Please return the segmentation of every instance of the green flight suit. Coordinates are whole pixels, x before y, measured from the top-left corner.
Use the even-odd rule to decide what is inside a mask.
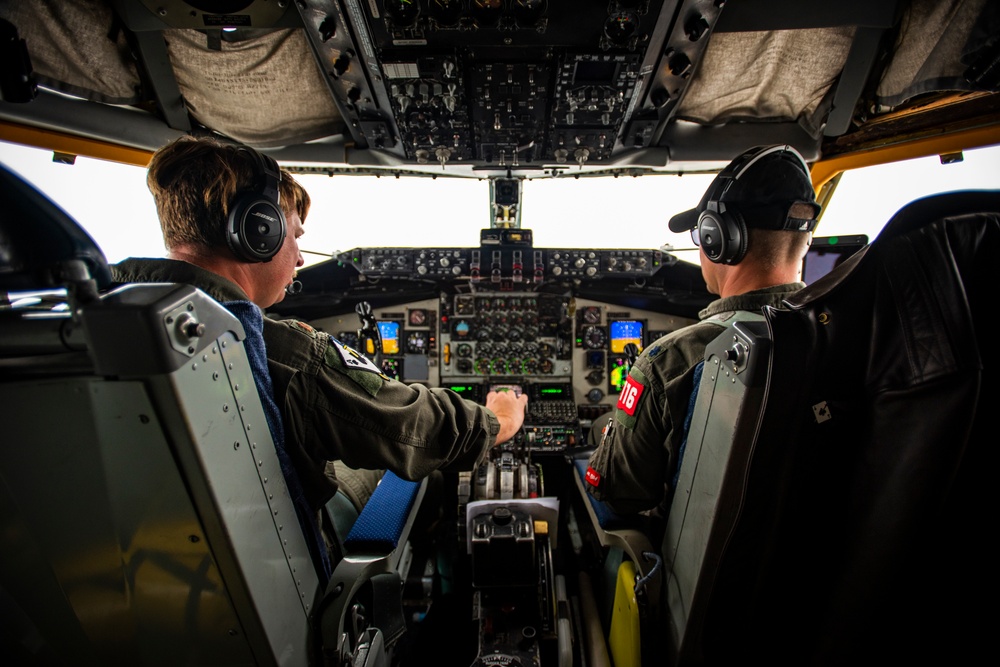
[[[614,413],[609,417],[604,417],[592,427],[606,432],[598,436],[600,443],[590,458],[586,475],[588,491],[596,498],[605,502],[618,513],[627,514],[657,508],[668,498],[669,486],[678,464],[677,456],[683,437],[683,426],[692,392],[695,366],[703,359],[706,346],[722,332],[721,325],[737,311],[759,312],[765,305],[780,306],[782,300],[804,287],[805,283],[797,282],[749,292],[741,295],[715,300],[699,313],[700,322],[671,332],[643,349],[630,371]]]
[[[391,470],[405,479],[421,479],[435,470],[472,470],[484,459],[501,427],[493,412],[448,390],[404,383],[349,365],[351,352],[330,336],[296,320],[275,320],[265,317],[263,332],[275,396],[284,421],[286,448],[303,485],[307,502],[316,510],[333,496],[339,485],[327,461],[343,461],[337,469]],[[196,286],[220,302],[249,299],[240,287],[225,278],[188,263],[174,260],[130,258],[112,267],[113,278],[120,283],[178,282]],[[347,484],[352,491],[371,484]]]

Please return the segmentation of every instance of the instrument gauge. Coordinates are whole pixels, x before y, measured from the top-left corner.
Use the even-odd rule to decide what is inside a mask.
[[[463,0],[429,0],[428,5],[428,15],[441,26],[451,26],[457,24],[459,18],[463,11]]]
[[[515,19],[520,27],[529,27],[537,23],[541,18],[547,8],[547,0],[514,0],[513,7]]]
[[[601,312],[600,308],[591,306],[592,307],[587,307],[583,310],[582,315],[584,322],[591,324],[598,324],[601,319]]]
[[[394,25],[401,28],[411,27],[415,24],[420,12],[419,4],[417,0],[385,0],[384,5],[386,15],[390,18]]]
[[[629,11],[622,11],[609,16],[605,23],[604,30],[605,36],[613,43],[619,45],[623,45],[634,35],[638,28],[639,22],[638,16],[634,13]]]
[[[519,358],[515,357],[507,358],[507,372],[510,374],[514,374],[518,375],[523,373],[524,366],[523,361]]]
[[[359,339],[357,334],[353,332],[340,332],[334,337],[344,345],[357,351],[358,347]]]
[[[472,297],[464,295],[456,297],[455,306],[456,314],[461,315],[471,315],[475,313],[475,299]]]
[[[584,347],[590,349],[601,349],[607,344],[607,335],[602,328],[595,326],[589,326],[584,330],[582,340]]]
[[[406,352],[410,354],[426,354],[429,347],[429,336],[428,332],[420,331],[409,332],[406,341]]]
[[[413,309],[409,311],[408,321],[411,326],[423,326],[427,324],[428,316],[426,309]]]

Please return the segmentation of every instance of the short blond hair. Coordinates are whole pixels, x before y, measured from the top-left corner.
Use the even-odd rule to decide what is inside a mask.
[[[164,146],[154,153],[147,171],[147,185],[154,198],[166,248],[171,249],[181,245],[194,244],[210,248],[225,247],[230,206],[239,192],[253,188],[257,169],[252,158],[240,151],[238,146],[226,144],[211,137],[184,136]],[[281,169],[279,188],[281,206],[286,215],[296,212],[304,223],[311,204],[309,195],[287,170]]]

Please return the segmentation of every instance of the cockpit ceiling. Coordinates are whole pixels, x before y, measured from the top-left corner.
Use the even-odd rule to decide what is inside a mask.
[[[488,175],[489,169],[535,169],[534,177],[564,169],[690,170],[695,163],[724,161],[752,143],[784,141],[795,145],[810,159],[851,150],[850,136],[881,116],[934,95],[996,91],[1000,7],[989,0],[846,0],[818,11],[814,2],[747,0],[738,2],[629,0],[585,5],[567,0],[460,4],[452,17],[426,6],[416,17],[404,15],[390,0],[281,2],[258,0],[231,1],[225,19],[239,27],[222,32],[223,15],[204,12],[213,2],[125,2],[101,0],[32,0],[0,3],[0,17],[10,22],[24,41],[40,93],[24,103],[0,102],[0,119],[29,125],[47,123],[101,140],[153,149],[173,134],[210,132],[275,153],[288,163],[433,169],[444,175]],[[160,124],[162,133],[143,141],[136,132],[118,134],[122,120]],[[138,110],[137,114],[102,117],[110,105]],[[80,119],[40,120],[71,109]],[[485,5],[507,7],[488,17]]]

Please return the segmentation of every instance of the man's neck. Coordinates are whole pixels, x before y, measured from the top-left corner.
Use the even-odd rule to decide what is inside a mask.
[[[791,270],[774,270],[766,272],[761,272],[749,266],[737,265],[739,266],[727,267],[730,271],[724,271],[719,280],[719,297],[724,298],[740,295],[745,293],[778,285],[795,282],[799,279],[797,271]]]

